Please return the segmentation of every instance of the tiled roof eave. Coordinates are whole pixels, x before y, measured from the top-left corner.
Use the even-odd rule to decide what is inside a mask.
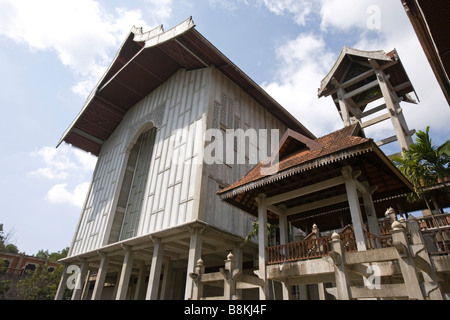
[[[326,155],[320,157],[294,166],[271,175],[230,188],[232,189],[221,191],[219,194],[221,201],[235,196],[258,188],[293,175],[313,169],[321,167],[350,158],[354,157],[373,151],[373,143],[369,141],[364,144],[334,153]]]

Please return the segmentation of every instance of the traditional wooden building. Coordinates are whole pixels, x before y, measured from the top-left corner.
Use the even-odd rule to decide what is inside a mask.
[[[399,219],[394,209],[402,194],[412,191],[412,186],[393,164],[372,139],[364,138],[358,123],[317,139],[312,139],[288,130],[281,140],[277,151],[279,155],[277,162],[262,162],[241,179],[218,193],[222,200],[255,216],[258,220],[259,267],[257,274],[263,280],[260,286],[260,298],[274,297],[269,288],[270,281],[278,283],[281,287],[278,297],[286,299],[365,299],[369,298],[396,299],[447,299],[450,292],[450,245],[450,214],[436,216],[436,221],[420,219],[420,223],[412,216],[407,219]],[[275,243],[269,244],[268,224],[280,226]],[[261,168],[275,166],[277,171],[271,176],[261,176]],[[294,231],[300,229],[307,231],[308,237],[297,237]]]
[[[148,32],[133,28],[119,50],[110,67],[89,96],[83,109],[59,140],[98,156],[98,160],[67,258],[60,260],[66,267],[55,298],[60,300],[67,285],[73,288],[72,299],[261,299],[326,298],[349,299],[373,297],[389,298],[442,299],[448,292],[448,230],[429,233],[430,242],[425,249],[423,230],[430,229],[426,221],[397,221],[396,213],[389,209],[387,220],[383,214],[411,189],[411,185],[380,149],[377,143],[365,136],[361,121],[352,121],[346,112],[353,112],[354,95],[343,100],[333,96],[345,119],[349,120],[341,130],[317,138],[198,32],[190,18],[166,32],[161,26]],[[385,79],[373,69],[355,75],[359,80],[369,82],[366,90],[373,88],[376,80],[382,91]],[[342,94],[334,79],[342,69],[338,63],[328,81],[323,82],[323,95]],[[377,270],[376,279],[383,279],[380,291],[367,291],[371,270]],[[385,70],[389,66],[400,66],[384,57],[371,62]],[[410,90],[410,84],[400,79],[396,92],[402,97],[401,90]],[[268,223],[279,226],[269,246]],[[258,238],[247,243],[246,238],[258,225]],[[438,221],[446,223],[448,214]],[[349,55],[342,55],[344,64]]]
[[[245,236],[253,229],[251,216],[221,201],[216,194],[220,189],[231,184],[251,169],[261,159],[253,159],[253,152],[267,150],[266,158],[288,127],[310,138],[315,138],[308,130],[197,31],[193,22],[190,18],[173,28],[164,32],[162,26],[146,32],[134,27],[121,47],[110,67],[88,98],[82,110],[61,138],[60,144],[64,142],[97,156],[98,160],[67,258],[61,260],[67,267],[76,266],[78,281],[72,298],[113,299],[191,299],[193,282],[189,276],[200,257],[211,268],[220,268],[228,252],[233,252],[240,265],[252,268],[256,251],[254,246],[242,246]],[[206,147],[224,137],[230,137],[228,129],[247,134],[258,132],[256,144],[252,139],[242,154],[244,162],[237,161],[240,140],[232,136],[225,153],[219,147],[205,155]],[[61,298],[70,273],[65,272],[56,299]]]

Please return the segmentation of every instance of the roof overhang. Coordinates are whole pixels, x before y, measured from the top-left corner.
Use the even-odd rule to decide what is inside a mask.
[[[446,0],[436,0],[432,1],[424,0],[401,0],[414,29],[435,75],[440,85],[448,103],[450,106],[450,40],[449,33],[450,23],[448,17],[450,10],[450,1]]]
[[[249,77],[226,57],[196,30],[192,17],[166,32],[161,26],[144,33],[141,28],[133,28],[116,55],[112,63],[86,101],[81,111],[59,140],[58,147],[63,141],[94,155],[99,155],[101,148],[118,126],[126,113],[130,109],[138,102],[166,81],[180,69],[192,70],[204,68],[214,67],[228,77],[287,127],[312,138],[314,135]]]
[[[316,157],[299,157],[294,153],[279,162],[287,163],[286,167],[280,164],[283,169],[265,177],[253,178],[255,170],[259,170],[262,164],[258,165],[245,176],[234,184],[217,193],[223,201],[254,216],[258,216],[258,209],[255,199],[264,194],[269,199],[280,198],[279,202],[273,202],[268,206],[269,220],[276,224],[277,215],[285,214],[293,225],[301,227],[305,221],[312,221],[322,227],[337,228],[341,224],[339,219],[330,219],[329,213],[338,212],[344,212],[343,217],[350,217],[342,169],[346,167],[352,168],[353,172],[358,175],[358,180],[360,185],[367,183],[372,193],[372,197],[375,202],[388,207],[398,199],[413,190],[413,186],[371,139],[357,138],[356,142],[342,148],[333,149],[331,153],[325,150],[333,147],[340,140],[346,140],[344,134],[339,134],[347,129],[343,129],[327,136],[328,143],[322,143],[326,139],[318,138],[318,142],[324,145],[324,150],[308,150],[304,148],[298,154],[306,152],[320,155]],[[377,210],[378,215],[384,214],[385,210]],[[282,194],[293,194],[287,198],[283,198]],[[308,159],[297,163],[296,159]],[[348,128],[347,133],[353,128]]]

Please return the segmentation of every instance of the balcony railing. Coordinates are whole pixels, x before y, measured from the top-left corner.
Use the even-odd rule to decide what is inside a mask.
[[[422,217],[417,218],[417,219],[422,230],[424,230],[436,228],[440,228],[450,226],[450,213],[444,213],[446,214],[441,214]]]
[[[267,252],[267,264],[274,264],[286,262],[291,262],[319,258],[327,255],[331,249],[330,242],[332,236],[312,237],[310,235],[305,240],[286,244],[273,246],[266,248]],[[392,237],[389,235],[380,237],[372,234],[366,231],[367,249],[370,250],[392,246]],[[353,230],[351,226],[348,226],[339,234],[346,252],[352,252],[357,251],[357,247]]]
[[[433,249],[429,250],[431,255],[435,255],[450,254],[450,226],[445,226],[445,227],[423,230],[423,235],[427,234],[431,235],[431,237],[433,245]]]
[[[286,262],[290,262],[310,259],[319,258],[323,256],[327,255],[330,250],[330,244],[329,246],[330,237],[319,237],[315,238],[309,239],[303,241],[290,243],[283,245],[272,246],[267,248],[268,260],[268,264],[274,264]]]

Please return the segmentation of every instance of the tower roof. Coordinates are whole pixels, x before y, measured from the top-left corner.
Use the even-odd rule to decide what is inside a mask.
[[[58,147],[63,141],[94,155],[98,155],[102,145],[110,136],[121,122],[126,112],[142,99],[167,80],[180,69],[194,70],[203,68],[214,67],[226,75],[262,106],[288,127],[314,139],[314,135],[250,78],[197,31],[191,17],[166,32],[161,25],[145,33],[141,28],[133,28],[121,46],[109,68],[87,99],[81,111],[59,140]]]
[[[396,94],[406,102],[414,102],[409,95],[411,92],[415,92],[414,88],[410,81],[408,76],[397,52],[395,49],[387,53],[383,51],[364,51],[344,46],[338,58],[330,71],[322,81],[318,90],[318,97],[332,96],[335,101],[337,97],[336,88],[334,83],[338,82],[348,92],[364,85],[376,79],[373,64],[375,63],[389,77],[389,81],[393,87]],[[372,90],[367,90],[351,98],[355,105],[362,107],[375,100],[379,97],[376,91]],[[336,103],[337,108],[339,109],[338,103]]]

